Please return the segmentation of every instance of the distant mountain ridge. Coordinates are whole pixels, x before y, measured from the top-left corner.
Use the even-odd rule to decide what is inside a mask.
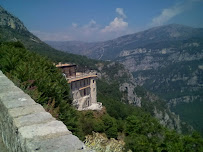
[[[186,40],[192,38],[203,38],[203,28],[194,28],[186,26],[175,24],[169,24],[171,25],[166,25],[152,28],[144,31],[133,34],[127,35],[111,40],[102,42],[88,43],[78,41],[65,41],[61,42],[55,41],[47,41],[46,43],[50,45],[55,48],[72,53],[83,55],[85,55],[91,58],[97,59],[108,60],[113,60],[117,57],[119,56],[120,52],[126,49],[132,49],[142,47],[146,47],[146,46],[154,43],[158,43],[168,41],[175,41]]]

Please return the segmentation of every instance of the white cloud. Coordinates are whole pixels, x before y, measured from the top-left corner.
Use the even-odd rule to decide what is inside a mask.
[[[77,23],[72,23],[72,27],[75,28],[77,28],[78,24],[77,26]]]
[[[114,20],[110,22],[109,25],[103,27],[97,23],[94,19],[91,19],[88,23],[84,25],[80,25],[77,23],[72,23],[72,25],[68,27],[65,31],[61,32],[49,33],[38,31],[32,31],[32,32],[43,40],[63,41],[73,40],[88,41],[101,41],[115,38],[121,36],[125,34],[129,34],[128,23],[123,19],[127,17],[126,16],[122,8],[118,8],[115,10],[118,14],[118,16],[113,19]]]
[[[127,17],[124,12],[123,9],[124,8],[116,8],[116,12],[123,18],[126,18]]]
[[[152,19],[151,26],[158,26],[162,25],[166,23],[176,16],[186,11],[192,7],[193,3],[194,3],[202,1],[203,0],[186,0],[181,3],[177,3],[173,6],[172,7],[163,9],[160,15],[157,16]]]
[[[126,30],[128,26],[128,23],[123,20],[123,18],[119,18],[117,17],[111,22],[110,23],[110,24],[100,31],[103,32],[117,32]]]
[[[74,35],[74,37],[78,40],[83,40],[88,41],[86,40],[96,41],[100,41],[115,38],[122,35],[127,34],[129,34],[128,23],[123,19],[127,17],[126,16],[122,8],[118,8],[115,10],[118,14],[118,16],[113,19],[114,20],[110,22],[109,25],[108,25],[104,27],[100,27],[102,26],[98,24],[97,23],[94,19],[92,19],[85,25],[81,26],[72,26],[72,29],[69,29],[68,31],[70,35]]]
[[[115,17],[113,21],[110,22],[108,26],[104,27],[101,31],[102,33],[111,32],[121,32],[125,31],[128,27],[128,23],[124,21],[124,18],[126,18],[126,15],[124,13],[123,8],[116,8],[116,12],[118,13],[119,17]]]
[[[164,9],[163,10],[160,15],[152,19],[152,26],[156,26],[163,25],[165,23],[166,23],[171,19],[184,11],[183,7],[177,5],[170,8]]]
[[[83,28],[88,28],[92,29],[97,28],[97,24],[95,20],[91,19],[88,24],[83,26]]]

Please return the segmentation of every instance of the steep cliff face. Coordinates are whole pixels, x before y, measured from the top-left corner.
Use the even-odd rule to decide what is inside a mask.
[[[151,91],[161,96],[166,99],[171,103],[182,102],[191,102],[196,100],[201,99],[202,81],[202,75],[203,41],[200,39],[194,39],[185,41],[180,44],[177,44],[173,47],[166,47],[150,49],[148,48],[139,48],[131,50],[126,50],[122,51],[117,59],[127,67],[133,74],[136,79],[137,84],[144,86]]]

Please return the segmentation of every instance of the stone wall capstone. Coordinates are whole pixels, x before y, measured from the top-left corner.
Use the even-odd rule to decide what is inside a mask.
[[[0,70],[0,134],[4,143],[6,146],[9,152],[72,152],[89,151],[85,147],[82,141],[79,140],[78,137],[74,136],[61,121],[59,121],[52,117],[52,115],[44,110],[44,109],[41,105],[36,103],[30,96],[26,94],[20,89],[14,85],[12,81],[10,81]]]

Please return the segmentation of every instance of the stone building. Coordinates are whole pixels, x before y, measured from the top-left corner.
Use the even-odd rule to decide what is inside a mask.
[[[76,69],[76,65],[72,64],[63,64],[59,63],[56,67],[60,68],[63,74],[66,78],[68,82],[70,85],[73,101],[72,105],[73,104],[78,110],[99,110],[102,108],[102,104],[98,102],[97,101],[97,96],[96,81],[97,75],[94,73],[88,73],[76,72],[77,68]]]

